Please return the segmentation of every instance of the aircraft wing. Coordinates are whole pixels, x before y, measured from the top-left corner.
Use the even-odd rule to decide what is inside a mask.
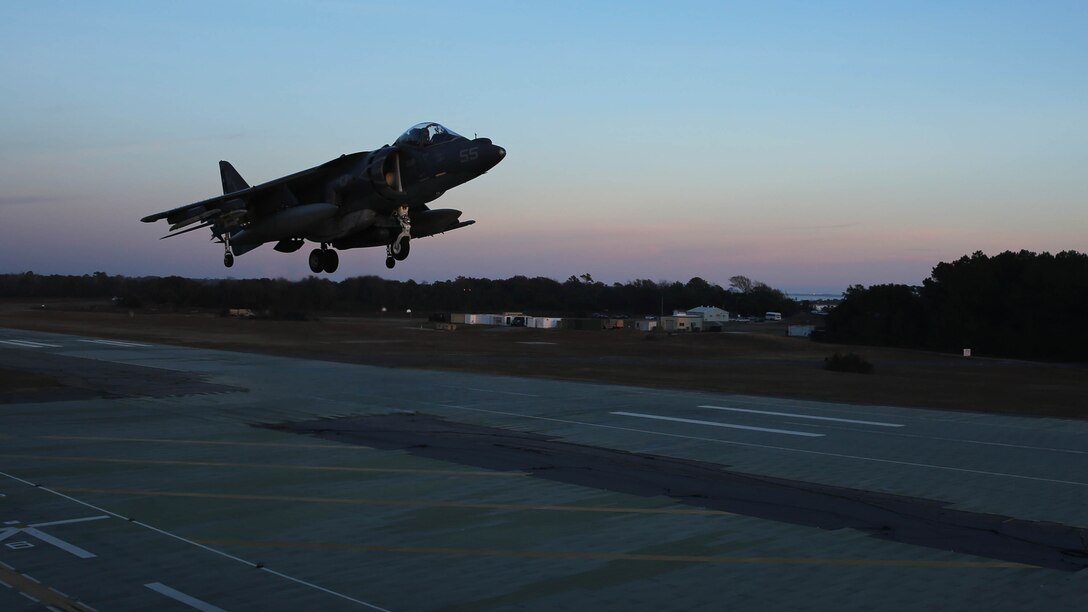
[[[150,223],[165,219],[172,224],[172,230],[177,229],[198,221],[216,217],[226,212],[245,208],[245,199],[247,195],[251,196],[259,189],[255,187],[249,189],[183,206],[144,217],[140,221]]]
[[[278,209],[299,204],[298,196],[312,195],[315,181],[322,181],[349,167],[354,160],[369,153],[361,152],[342,156],[324,164],[270,181],[253,187],[249,187],[219,196],[143,217],[141,222],[150,223],[165,219],[171,224],[170,231],[175,232],[164,237],[180,234],[177,230],[195,223],[202,222],[199,226],[184,231],[189,231],[218,223],[229,228],[245,220],[252,220],[260,217],[264,208]]]

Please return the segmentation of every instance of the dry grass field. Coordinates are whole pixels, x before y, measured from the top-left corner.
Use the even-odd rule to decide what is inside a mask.
[[[846,402],[1081,418],[1088,417],[1088,364],[1053,364],[952,355],[896,349],[822,344],[785,336],[786,323],[730,324],[724,333],[666,335],[628,330],[578,331],[460,326],[454,331],[439,331],[423,319],[320,316],[317,320],[296,322],[223,318],[211,313],[126,312],[107,305],[66,302],[28,303],[0,302],[0,327],[35,330],[238,351],[255,352],[394,367],[435,369],[576,380]],[[835,352],[855,352],[875,366],[871,375],[824,371],[823,360]],[[20,372],[0,370],[0,392],[50,384],[49,379]]]

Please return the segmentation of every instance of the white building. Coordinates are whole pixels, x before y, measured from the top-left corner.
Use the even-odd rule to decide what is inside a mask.
[[[519,312],[507,312],[502,314],[488,313],[455,313],[451,314],[450,322],[456,324],[498,326],[522,326],[531,328],[550,329],[555,329],[559,327],[559,322],[563,319],[556,317],[539,317],[527,316]]]
[[[527,325],[529,327],[544,329],[557,329],[562,318],[552,317],[529,317]]]
[[[639,331],[652,331],[658,327],[658,320],[650,318],[652,319],[632,319],[627,321],[626,326]]]
[[[694,332],[701,331],[703,320],[701,316],[693,316],[685,314],[661,317],[660,322],[660,328],[666,332]]]
[[[477,314],[473,313],[464,315],[464,323],[470,325],[500,325],[504,324],[504,316],[497,314]]]
[[[728,322],[730,319],[730,313],[717,307],[709,306],[701,306],[686,311],[686,314],[691,315],[701,316],[705,323],[711,323]]]

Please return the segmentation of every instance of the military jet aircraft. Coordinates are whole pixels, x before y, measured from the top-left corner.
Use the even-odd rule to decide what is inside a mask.
[[[321,245],[310,253],[309,265],[312,272],[334,272],[340,263],[336,249],[386,246],[386,267],[391,268],[408,256],[411,239],[433,235],[474,224],[473,220],[460,221],[461,210],[431,209],[426,205],[450,189],[486,173],[504,158],[506,151],[487,138],[468,139],[435,122],[424,122],[410,128],[393,143],[376,150],[348,154],[306,170],[251,187],[228,161],[219,162],[224,195],[143,217],[143,223],[167,219],[171,231],[166,238],[209,227],[214,239],[224,244],[224,265],[231,268],[235,257],[273,241],[275,250],[286,253],[298,251],[307,240]]]

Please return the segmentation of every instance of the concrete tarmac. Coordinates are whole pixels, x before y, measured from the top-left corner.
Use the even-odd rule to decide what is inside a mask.
[[[895,499],[910,508],[939,508],[995,531],[993,516],[1028,540],[1081,534],[1088,526],[1088,422],[841,404],[368,366],[0,329],[0,368],[46,375],[63,386],[22,391],[0,401],[0,609],[307,609],[907,609],[1076,609],[1088,600],[1088,572],[1075,570],[1088,549],[1056,537],[1051,546],[1069,563],[1065,569],[1009,559],[998,551],[967,555],[957,536],[912,540],[871,525],[825,528],[805,522],[799,496],[762,500],[773,511],[708,504],[699,490],[639,489],[593,478],[548,478],[549,467],[570,466],[571,449],[591,449],[600,460],[639,459],[618,474],[648,470],[647,461],[679,462],[804,490],[866,492],[865,500]],[[328,440],[313,421],[367,428],[378,415],[414,415],[432,425],[434,438],[391,444]],[[522,435],[549,445],[539,461],[501,463],[499,452]],[[468,430],[496,435],[499,443],[439,454],[420,451],[441,446]]]

